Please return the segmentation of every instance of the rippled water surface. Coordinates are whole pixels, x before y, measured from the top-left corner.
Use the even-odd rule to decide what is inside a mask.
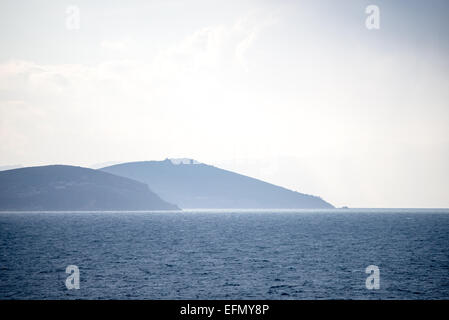
[[[137,212],[58,212],[0,213],[0,299],[281,299],[449,299],[449,210],[372,210],[340,209],[317,211],[233,211]],[[380,269],[380,290],[367,290],[365,267],[376,264]],[[68,290],[65,286],[67,265],[77,265],[80,271],[80,290]]]

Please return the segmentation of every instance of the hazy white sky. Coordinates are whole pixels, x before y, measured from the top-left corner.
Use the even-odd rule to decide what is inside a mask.
[[[87,166],[106,161],[160,160],[169,157],[187,157],[252,176],[305,193],[318,195],[337,206],[368,207],[449,207],[449,21],[449,3],[443,0],[425,1],[388,0],[306,1],[14,1],[0,2],[0,165],[35,165],[59,163]],[[380,30],[367,30],[365,9],[370,3],[380,7]],[[75,11],[79,9],[79,30],[76,23]]]

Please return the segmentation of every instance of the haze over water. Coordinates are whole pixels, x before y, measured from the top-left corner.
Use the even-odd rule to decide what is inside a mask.
[[[231,211],[225,210],[169,212],[0,212],[0,299],[432,299],[449,299],[449,209],[364,209],[330,210],[260,210]],[[64,284],[68,275],[64,272],[68,265],[77,265],[80,270],[80,290],[68,290]],[[376,264],[380,270],[380,290],[367,290],[365,267]]]

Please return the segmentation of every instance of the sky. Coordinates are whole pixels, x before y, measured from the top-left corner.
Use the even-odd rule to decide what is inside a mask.
[[[363,207],[449,207],[449,18],[449,2],[442,0],[417,1],[411,0],[236,1],[48,1],[2,0],[0,4],[0,166],[66,164],[91,167],[108,161],[122,162],[186,157],[257,178],[304,193],[317,195],[336,206]],[[372,4],[379,9],[379,28],[367,28],[367,21],[373,13],[365,11]]]

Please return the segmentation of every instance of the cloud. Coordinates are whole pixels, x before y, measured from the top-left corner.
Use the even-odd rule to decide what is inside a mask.
[[[239,18],[234,24],[229,26],[221,25],[205,27],[188,36],[179,43],[172,46],[160,53],[155,60],[155,64],[177,73],[183,66],[185,71],[193,71],[201,68],[218,69],[224,66],[232,67],[239,66],[248,72],[248,67],[245,56],[262,30],[276,23],[276,17],[272,14],[253,14],[255,13]]]
[[[197,139],[197,130],[189,130],[185,120],[197,112],[211,120],[203,125],[213,128],[220,105],[219,101],[215,103],[215,109],[211,109],[209,102],[225,94],[219,83],[224,77],[235,78],[236,74],[248,70],[244,59],[258,35],[267,25],[267,19],[252,17],[239,18],[233,24],[211,26],[199,29],[178,42],[161,49],[152,59],[144,60],[121,58],[108,59],[96,64],[45,64],[22,60],[10,60],[0,64],[0,114],[2,118],[0,134],[1,152],[12,158],[42,159],[42,150],[48,150],[47,157],[62,160],[60,152],[64,141],[84,146],[93,152],[110,144],[110,155],[121,144],[140,143],[150,145],[156,141],[161,153],[168,153],[171,143],[177,144],[179,132],[185,131],[185,138]],[[112,51],[126,49],[125,41],[101,41],[101,48]],[[92,158],[89,162],[102,161],[92,154]]]
[[[120,87],[122,92],[134,88],[144,88],[152,92],[151,87],[159,87],[165,83],[169,85],[181,75],[196,73],[222,72],[223,67],[235,68],[248,71],[248,67],[245,56],[262,30],[275,22],[274,16],[257,16],[253,14],[237,19],[233,25],[220,25],[204,27],[187,36],[179,42],[171,45],[159,51],[153,59],[148,61],[119,58],[109,59],[94,65],[72,64],[39,64],[31,61],[17,60],[8,61],[0,64],[0,88],[3,94],[7,92],[15,92],[18,96],[32,92],[40,95],[46,93],[50,94],[65,93],[69,90],[76,90],[78,94],[83,94],[85,88]],[[114,51],[124,50],[127,46],[124,41],[114,41],[104,40],[99,44],[104,49]]]

